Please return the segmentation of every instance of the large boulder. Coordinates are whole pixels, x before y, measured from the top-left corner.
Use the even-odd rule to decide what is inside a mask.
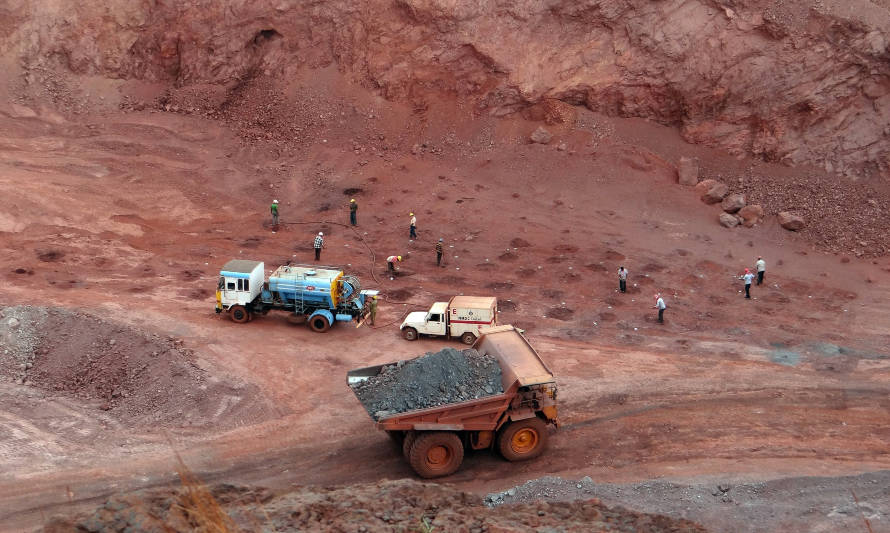
[[[778,221],[781,226],[787,230],[796,231],[802,229],[805,225],[804,219],[800,216],[794,213],[785,211],[778,213]]]
[[[548,144],[552,140],[553,136],[549,131],[544,128],[540,126],[530,135],[530,140],[534,143],[544,144]]]
[[[708,191],[713,185],[717,183],[716,180],[710,179],[705,179],[697,184],[694,188],[694,193],[700,197]]]
[[[737,215],[743,219],[743,225],[750,228],[763,221],[764,211],[762,206],[755,204],[745,206],[738,211]]]
[[[681,156],[677,169],[679,184],[687,186],[693,186],[698,183],[699,171],[698,161],[694,159]]]
[[[730,228],[737,226],[739,223],[738,216],[724,212],[719,214],[719,221],[721,225],[725,227]]]
[[[729,190],[728,186],[720,182],[716,182],[701,196],[701,200],[707,204],[714,204],[720,202],[729,194]]]
[[[723,199],[721,206],[726,213],[735,213],[745,206],[746,202],[746,198],[744,194],[735,193],[737,194],[730,194]]]

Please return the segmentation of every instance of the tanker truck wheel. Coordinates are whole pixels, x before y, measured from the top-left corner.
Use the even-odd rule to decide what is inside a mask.
[[[447,432],[422,432],[416,437],[409,454],[409,463],[414,471],[422,478],[435,478],[450,475],[458,469],[463,460],[464,450],[461,440],[456,434]]]
[[[233,322],[240,323],[246,323],[250,318],[250,314],[244,306],[240,305],[235,305],[230,308],[229,313],[230,317]]]
[[[462,334],[460,338],[463,343],[467,345],[471,345],[475,342],[476,338],[476,337],[473,333],[469,332],[464,332],[466,333]]]
[[[327,331],[330,329],[331,325],[327,319],[327,318],[321,315],[313,316],[309,321],[309,325],[312,330],[316,332],[322,333]]]
[[[532,459],[539,456],[545,450],[548,438],[546,423],[538,417],[534,417],[512,422],[505,426],[499,433],[497,445],[500,453],[507,461],[520,461]]]
[[[411,341],[415,340],[419,337],[416,329],[409,327],[407,327],[402,330],[402,335],[404,339]]]

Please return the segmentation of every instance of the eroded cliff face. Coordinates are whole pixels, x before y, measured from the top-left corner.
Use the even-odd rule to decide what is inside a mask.
[[[7,22],[0,30],[0,51],[17,56],[25,68],[61,68],[113,77],[168,81],[178,86],[201,83],[234,84],[257,75],[296,76],[300,69],[336,64],[339,69],[390,99],[421,100],[433,93],[446,93],[473,102],[481,113],[507,114],[543,100],[555,99],[620,116],[644,117],[679,127],[687,139],[774,161],[819,164],[832,171],[861,175],[890,170],[890,54],[888,50],[890,11],[882,0],[723,0],[520,0],[481,2],[474,0],[147,0],[9,1],[0,10]]]

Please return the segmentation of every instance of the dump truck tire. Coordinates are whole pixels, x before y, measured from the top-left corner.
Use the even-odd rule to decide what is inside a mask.
[[[418,435],[417,431],[408,431],[405,435],[404,439],[402,443],[402,449],[403,455],[406,460],[410,460],[410,453],[414,443]]]
[[[476,338],[476,337],[473,333],[469,332],[464,332],[466,333],[462,334],[460,338],[463,343],[467,345],[471,345],[475,342]]]
[[[402,329],[402,335],[404,339],[411,341],[415,340],[419,337],[416,329],[409,327]]]
[[[235,305],[230,308],[229,313],[230,317],[233,322],[240,323],[244,323],[248,322],[250,318],[250,314],[244,306],[239,305]]]
[[[327,318],[321,315],[317,315],[310,318],[309,322],[309,326],[313,331],[321,333],[328,331],[330,329],[331,325]]]
[[[538,417],[533,417],[527,419],[511,422],[500,431],[498,437],[498,448],[501,455],[508,461],[521,461],[535,458],[542,454],[546,447],[548,438],[546,423]]]
[[[459,467],[463,460],[464,450],[461,440],[456,434],[447,432],[422,432],[416,438],[411,448],[409,456],[409,463],[412,468],[420,477],[429,479],[453,474]]]

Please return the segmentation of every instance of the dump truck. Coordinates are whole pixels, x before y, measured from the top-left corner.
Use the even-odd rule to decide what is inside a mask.
[[[400,327],[403,338],[410,340],[416,340],[420,335],[437,336],[444,336],[448,338],[459,338],[465,344],[472,345],[478,336],[480,328],[493,326],[497,324],[497,299],[493,297],[463,296],[454,296],[447,302],[437,302],[432,305],[429,311],[410,312],[403,321]]]
[[[369,405],[363,405],[380,430],[384,430],[401,443],[403,456],[420,477],[432,478],[450,475],[460,467],[466,450],[497,450],[507,461],[522,461],[538,457],[545,449],[548,439],[548,425],[558,426],[557,409],[557,386],[553,374],[520,330],[510,325],[483,328],[473,346],[479,353],[489,355],[496,359],[501,369],[503,393],[484,396],[472,400],[387,415],[376,419]],[[386,366],[400,364],[396,362],[352,370],[347,373],[347,383],[355,393],[355,384],[380,374]],[[455,382],[445,386],[460,386]]]
[[[360,321],[367,315],[369,299],[379,291],[362,290],[358,279],[334,267],[319,267],[307,265],[281,265],[269,276],[268,281],[264,280],[264,262],[249,260],[231,260],[225,264],[220,272],[216,294],[216,313],[226,312],[234,323],[246,323],[256,315],[265,315],[272,310],[286,311],[301,320],[306,320],[310,328],[317,332],[326,332],[337,322]]]

